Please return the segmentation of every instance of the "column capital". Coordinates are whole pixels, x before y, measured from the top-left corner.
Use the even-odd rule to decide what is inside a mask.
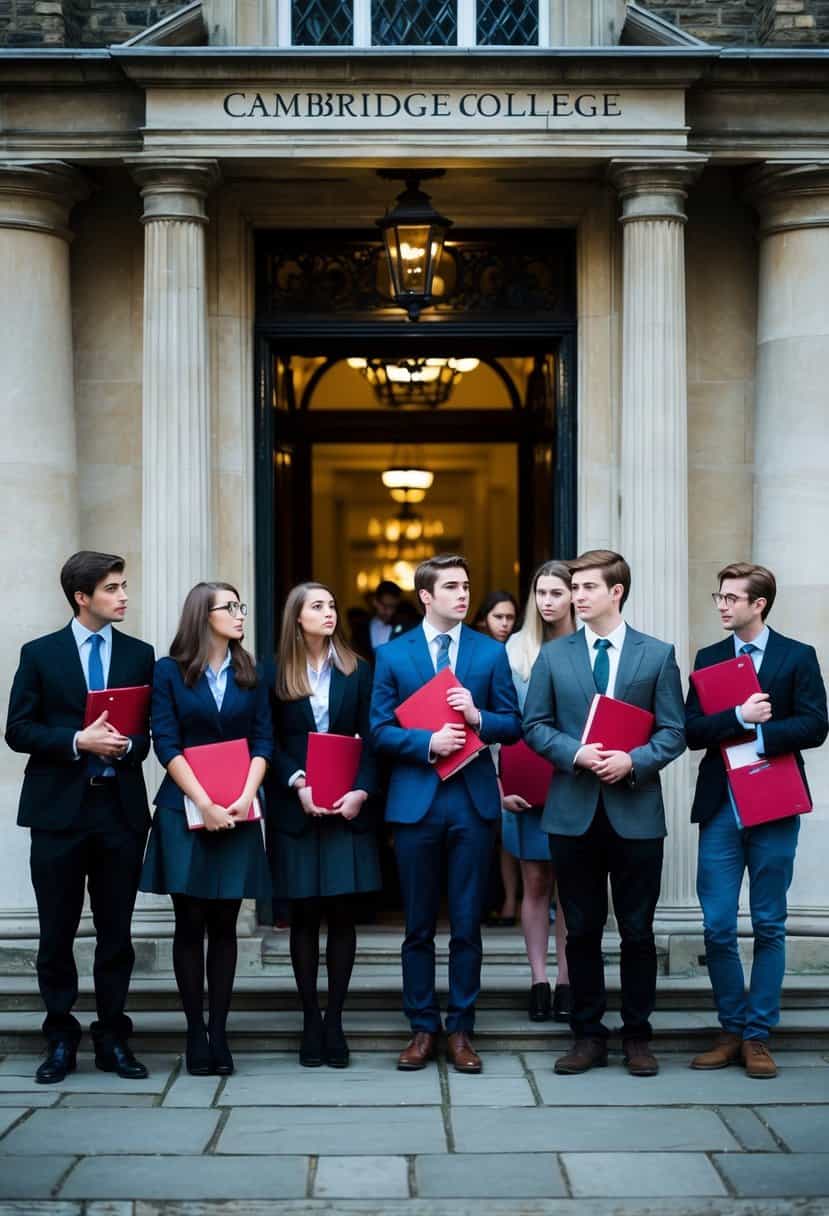
[[[181,160],[170,158],[153,161],[126,161],[127,165],[140,188],[144,207],[142,223],[161,220],[175,220],[207,224],[206,200],[209,193],[220,181],[219,163],[212,160]]]
[[[785,231],[829,226],[829,160],[809,162],[787,161],[768,162],[749,172],[745,196],[759,214],[761,232],[763,236]]]
[[[71,165],[60,161],[37,162],[0,160],[0,227],[36,231],[68,240],[73,238],[68,225],[70,212],[75,203],[88,196],[89,186],[83,174]]]
[[[684,204],[687,197],[687,187],[693,183],[701,172],[705,162],[703,157],[692,161],[642,162],[617,159],[610,162],[608,178],[619,194],[623,206],[620,219],[623,224],[644,220],[673,220],[680,223],[686,223]]]

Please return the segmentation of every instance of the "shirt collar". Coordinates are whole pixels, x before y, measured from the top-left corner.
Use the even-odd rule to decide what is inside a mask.
[[[207,665],[206,672],[208,678],[218,679],[231,665],[232,660],[230,652],[228,648],[223,662],[218,671],[214,671],[210,664]]]
[[[749,643],[762,653],[764,652],[767,646],[770,634],[769,626],[764,626],[760,634]],[[736,633],[733,636],[735,651],[735,655],[739,655],[742,646],[748,644],[741,640]]]
[[[624,641],[627,627],[626,623],[623,619],[618,626],[610,633],[606,635],[606,639],[614,649],[621,651]],[[586,623],[584,624],[585,640],[589,650],[593,650],[595,643],[599,636]]]
[[[436,637],[441,636],[443,631],[436,629],[424,616],[423,625],[423,629],[427,642],[430,648]],[[446,633],[458,646],[461,633],[463,622],[459,622]]]
[[[307,663],[307,667],[310,679],[318,680],[332,669],[336,652],[332,642],[329,647],[325,657],[319,669],[315,669],[308,659]]]
[[[96,632],[88,629],[75,617],[71,623],[71,627],[76,643],[79,648],[91,637],[96,633]],[[106,646],[111,645],[112,635],[112,625],[108,623],[97,632]]]

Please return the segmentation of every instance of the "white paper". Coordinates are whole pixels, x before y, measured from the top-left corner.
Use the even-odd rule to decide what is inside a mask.
[[[204,822],[202,814],[194,802],[186,796],[184,796],[184,807],[187,820],[188,828],[192,830],[204,828]],[[263,818],[261,806],[258,795],[253,800],[254,815],[241,822],[254,822]]]
[[[738,769],[758,762],[761,758],[757,750],[756,738],[727,748],[726,749],[730,769]]]

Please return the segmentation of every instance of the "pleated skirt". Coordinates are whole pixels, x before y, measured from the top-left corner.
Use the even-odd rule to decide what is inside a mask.
[[[272,868],[275,897],[289,900],[363,893],[379,890],[382,884],[376,839],[373,831],[353,832],[341,818],[311,820],[308,831],[298,837],[276,830],[272,840]]]
[[[184,811],[158,807],[154,816],[139,886],[140,891],[158,894],[182,894],[204,899],[270,899],[272,894],[271,876],[260,822],[238,824],[231,830],[211,832],[204,829],[188,830]]]

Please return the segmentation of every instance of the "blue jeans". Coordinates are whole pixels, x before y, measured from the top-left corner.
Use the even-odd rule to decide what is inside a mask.
[[[706,957],[719,1019],[724,1030],[747,1039],[767,1040],[780,1015],[780,995],[785,968],[785,924],[787,912],[786,895],[792,879],[799,828],[798,815],[746,829],[739,828],[731,805],[727,802],[700,830],[697,878],[697,890],[703,913]],[[749,876],[750,909],[754,938],[754,954],[748,993],[737,945],[737,921],[740,887],[746,868]]]

